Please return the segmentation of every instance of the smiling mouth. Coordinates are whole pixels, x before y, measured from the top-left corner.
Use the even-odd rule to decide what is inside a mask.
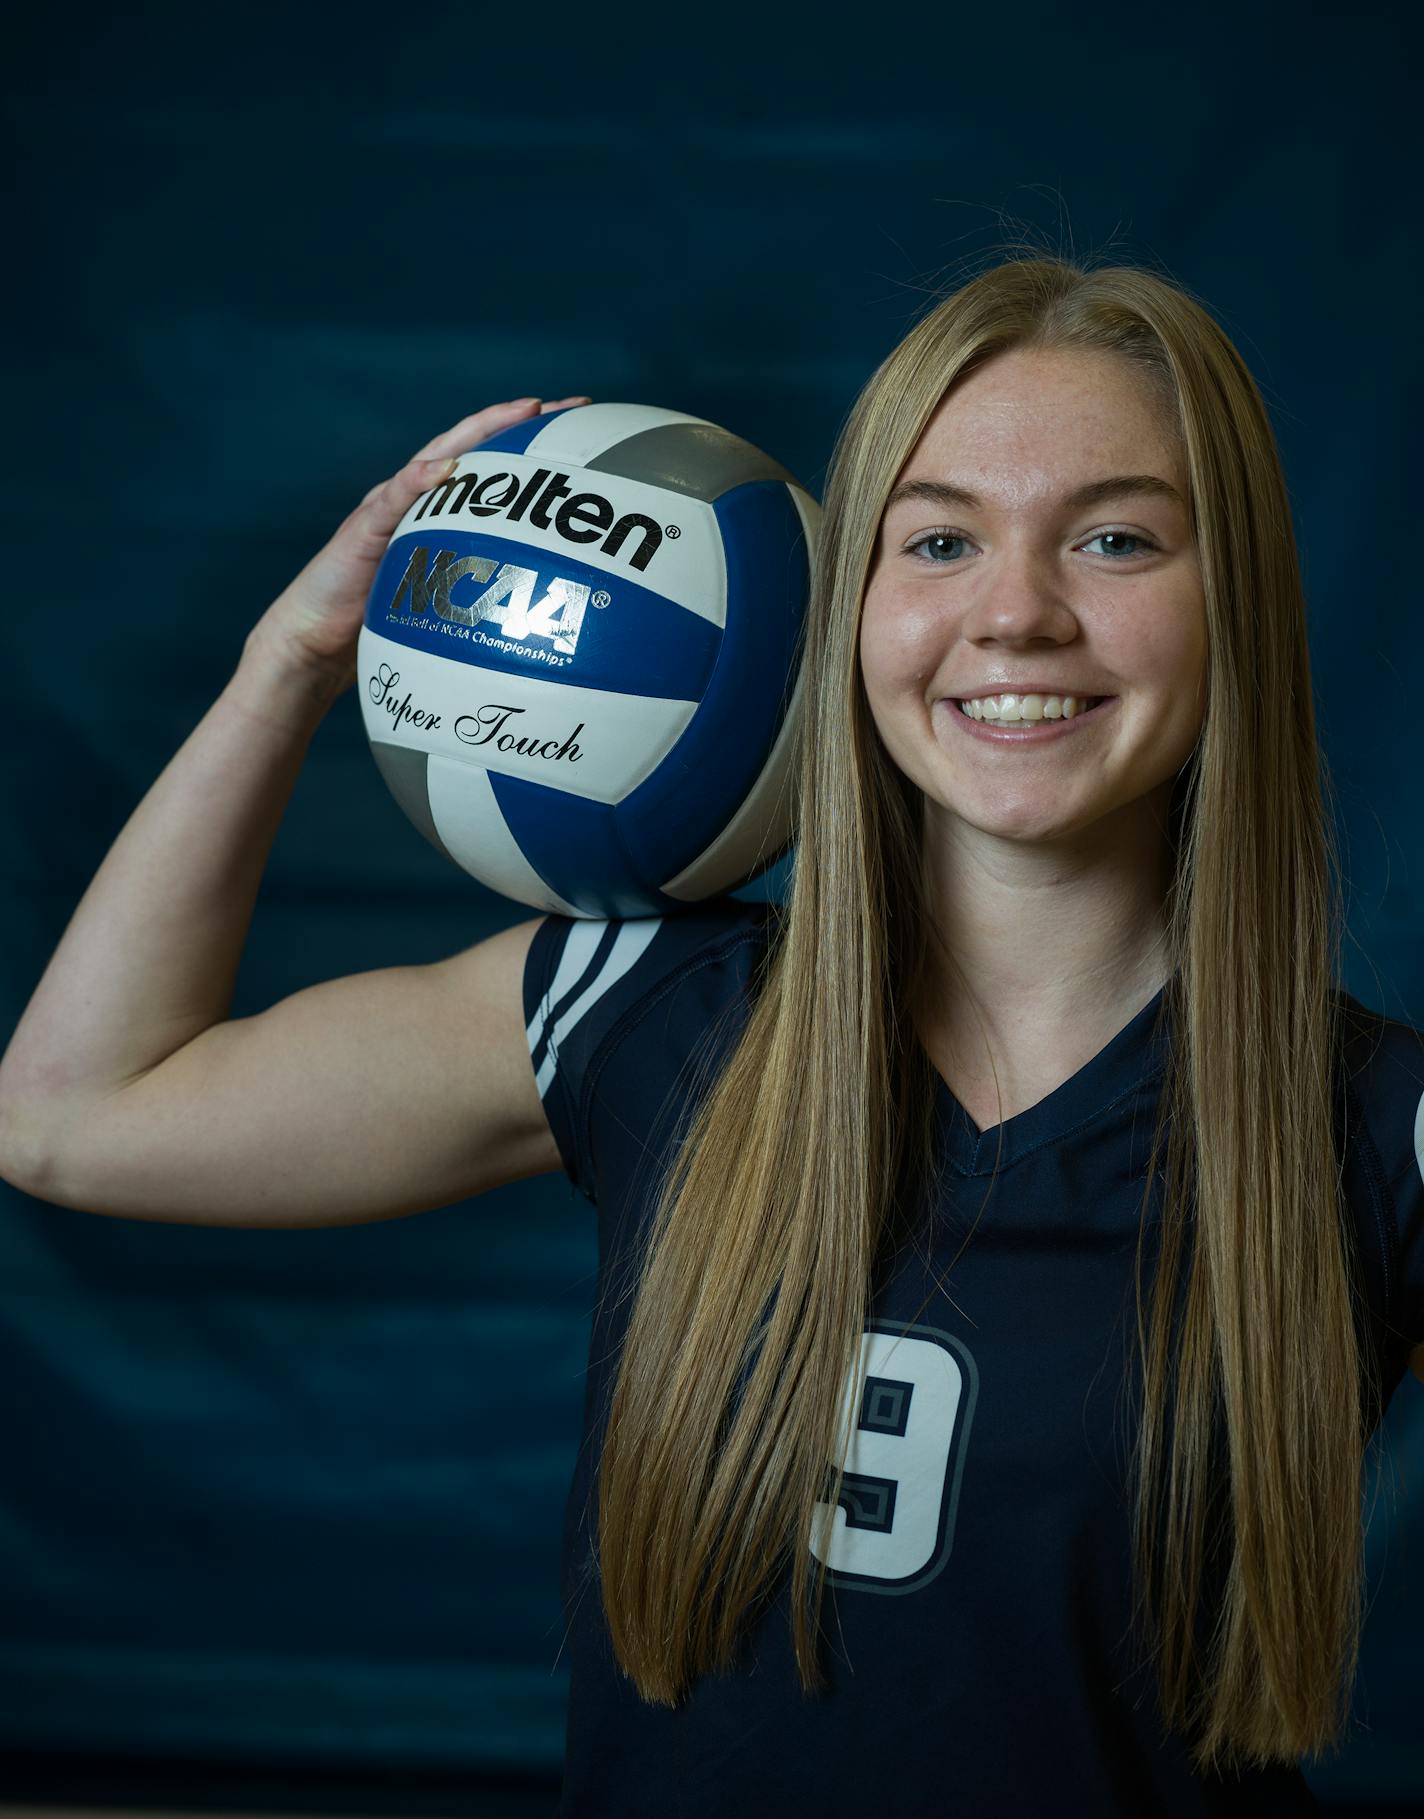
[[[1095,698],[1095,705],[1082,708],[1068,716],[1044,717],[1034,720],[1002,720],[994,718],[980,719],[971,715],[962,701],[949,698],[941,704],[965,732],[981,741],[1003,745],[1034,745],[1067,736],[1080,726],[1097,725],[1111,713],[1118,700],[1115,695]]]

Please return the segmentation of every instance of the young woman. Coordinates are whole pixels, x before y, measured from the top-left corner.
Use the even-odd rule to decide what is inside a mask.
[[[534,399],[477,412],[372,492],[253,629],[231,683],[136,811],[82,901],[0,1065],[0,1163],[39,1198],[129,1217],[275,1226],[389,1219],[561,1166],[598,1206],[601,1282],[564,1556],[572,1672],[564,1813],[717,1814],[868,1800],[906,1814],[1310,1812],[1300,1761],[1342,1739],[1362,1617],[1362,1451],[1424,1328],[1424,1187],[1414,1149],[1424,1081],[1421,1032],[1370,1013],[1336,985],[1340,908],[1322,803],[1301,585],[1283,476],[1262,400],[1237,352],[1198,302],[1154,273],[1030,257],[995,266],[934,306],[869,379],[833,455],[809,621],[795,872],[785,908],[723,899],[648,921],[525,920],[445,962],[327,982],[235,1022],[229,995],[266,854],[312,730],[350,681],[365,596],[391,529],[447,458],[540,407]]]

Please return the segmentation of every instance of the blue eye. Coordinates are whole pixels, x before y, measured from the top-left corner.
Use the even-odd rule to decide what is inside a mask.
[[[929,544],[942,543],[955,544],[969,541],[961,534],[948,530],[940,530],[926,535],[906,547],[906,553],[916,553]],[[1108,536],[1139,545],[1148,550],[1159,548],[1153,540],[1140,533],[1134,533],[1117,530],[1106,530],[1085,541],[1090,544]],[[1110,560],[1119,561],[1130,559],[1143,552],[1138,549],[1103,552]],[[942,560],[918,553],[915,558],[927,566],[956,566],[954,559]]]
[[[1141,545],[1148,549],[1155,549],[1159,547],[1149,538],[1140,533],[1134,533],[1116,530],[1109,530],[1099,533],[1086,541],[1090,543],[1106,537],[1112,537]],[[1115,559],[1124,559],[1141,552],[1120,550],[1116,552],[1104,552]]]
[[[931,543],[961,543],[967,540],[958,534],[948,531],[938,531],[927,535],[907,547],[907,553],[919,551],[923,545]],[[927,556],[919,556],[918,560],[932,566],[948,566],[953,564],[938,561]]]

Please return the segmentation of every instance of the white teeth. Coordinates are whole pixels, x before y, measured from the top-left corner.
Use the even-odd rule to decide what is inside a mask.
[[[1044,719],[1072,718],[1095,707],[1105,698],[1028,694],[1023,695],[1005,694],[960,702],[961,711],[972,718],[1005,723],[1034,722]]]

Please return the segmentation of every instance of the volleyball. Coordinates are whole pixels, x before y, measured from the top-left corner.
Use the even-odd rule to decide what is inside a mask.
[[[770,455],[712,422],[676,411],[631,403],[596,403],[541,415],[505,428],[462,456],[451,474],[419,497],[393,532],[370,592],[358,641],[358,696],[370,749],[391,794],[414,826],[452,863],[495,892],[542,911],[595,919],[663,915],[739,887],[777,860],[791,844],[790,759],[801,707],[800,654],[821,510],[814,498]]]

